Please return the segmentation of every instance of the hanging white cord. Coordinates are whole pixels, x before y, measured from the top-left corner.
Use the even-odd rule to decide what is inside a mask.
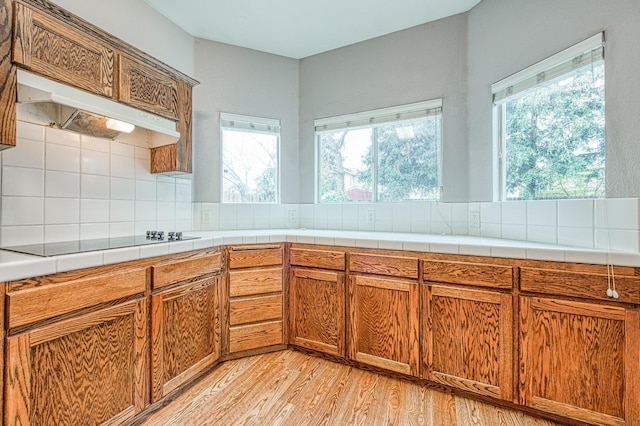
[[[609,225],[608,220],[608,207],[606,199],[603,200],[604,206],[604,216],[607,235],[608,248],[607,253],[607,288],[606,295],[611,298],[618,299],[619,295],[616,290],[615,279],[615,275],[613,262],[613,258],[611,246],[611,241]]]

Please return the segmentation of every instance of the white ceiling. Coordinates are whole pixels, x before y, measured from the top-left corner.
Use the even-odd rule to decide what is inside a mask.
[[[481,0],[324,0],[320,1],[292,0],[143,0],[193,36],[289,57],[299,59],[467,11]]]

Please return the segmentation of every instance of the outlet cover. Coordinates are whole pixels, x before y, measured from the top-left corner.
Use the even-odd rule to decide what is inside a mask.
[[[367,211],[367,223],[374,223],[375,221],[375,210],[371,209]]]
[[[211,210],[202,210],[201,215],[201,223],[204,224],[211,224],[212,216]]]
[[[480,228],[481,224],[480,217],[480,211],[470,211],[469,216],[469,227],[472,228]]]
[[[288,213],[288,221],[290,224],[294,224],[296,223],[298,219],[297,212],[296,210],[289,210]]]

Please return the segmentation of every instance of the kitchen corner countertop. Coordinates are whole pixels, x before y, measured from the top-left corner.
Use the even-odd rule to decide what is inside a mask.
[[[368,248],[373,248],[481,256],[488,256],[509,258],[603,264],[610,262],[616,265],[640,267],[640,253],[594,249],[482,237],[429,234],[291,229],[277,229],[273,230],[248,230],[185,232],[185,235],[200,237],[199,239],[116,249],[112,249],[49,257],[32,256],[0,250],[0,281],[8,281],[146,258],[224,245],[286,242]]]

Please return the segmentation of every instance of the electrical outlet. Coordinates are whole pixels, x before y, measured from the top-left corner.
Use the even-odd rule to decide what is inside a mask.
[[[375,210],[371,209],[367,211],[367,223],[374,223],[375,221]]]
[[[298,220],[297,215],[297,211],[295,210],[289,210],[288,213],[288,220],[289,224],[295,224],[297,221]]]
[[[470,217],[470,225],[469,223],[470,228],[480,228],[481,224],[480,217],[480,211],[470,211],[469,215]]]
[[[201,223],[204,224],[211,224],[212,217],[211,210],[203,210],[201,213]]]

